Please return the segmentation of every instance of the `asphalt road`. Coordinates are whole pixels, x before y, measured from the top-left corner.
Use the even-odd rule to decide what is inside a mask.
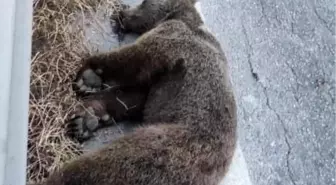
[[[283,0],[279,1],[269,0],[202,0],[202,8],[208,26],[220,41],[227,54],[239,105],[239,139],[249,170],[250,177],[254,185],[328,185],[335,184],[335,42],[335,0]]]

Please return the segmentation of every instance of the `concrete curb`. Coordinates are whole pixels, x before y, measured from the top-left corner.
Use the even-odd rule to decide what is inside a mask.
[[[220,185],[252,185],[251,181],[249,177],[247,166],[241,149],[239,145],[238,145],[236,149],[234,157],[232,163],[228,172],[226,176],[220,183]]]
[[[29,84],[30,78],[30,62],[32,23],[32,1],[15,0],[13,1],[0,1],[0,10],[5,16],[1,16],[0,20],[2,27],[0,37],[0,56],[1,60],[0,77],[0,159],[0,185],[21,185],[25,184],[26,170],[26,165],[28,121]]]

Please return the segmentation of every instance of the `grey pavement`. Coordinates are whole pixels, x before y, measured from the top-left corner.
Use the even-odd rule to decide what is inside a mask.
[[[202,7],[208,26],[220,41],[227,54],[231,69],[233,82],[235,87],[238,101],[239,117],[239,139],[249,170],[251,181],[256,185],[328,185],[335,184],[335,114],[334,110],[335,92],[335,0],[283,0],[279,1],[271,0],[202,0]]]
[[[226,53],[229,62],[232,80],[234,85],[238,102],[239,124],[239,141],[242,151],[239,155],[237,164],[233,168],[234,173],[246,173],[241,171],[246,160],[249,175],[254,185],[328,185],[335,184],[335,40],[335,0],[283,0],[279,1],[271,0],[201,0],[202,11],[205,17],[207,26],[217,37]],[[86,143],[85,148],[91,149],[110,141],[114,138],[121,136],[124,131],[131,131],[128,124],[120,124],[100,132],[98,137]],[[115,41],[111,41],[111,47],[116,47]],[[137,1],[135,0],[128,0],[124,2]],[[102,39],[106,41],[106,36]]]

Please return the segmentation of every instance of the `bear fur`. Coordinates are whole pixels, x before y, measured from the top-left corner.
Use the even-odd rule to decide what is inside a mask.
[[[88,70],[94,73],[94,78],[98,77],[102,83],[112,80],[123,86],[130,87],[149,88],[143,92],[146,96],[142,111],[142,118],[144,126],[101,149],[82,156],[77,159],[66,164],[59,170],[50,175],[44,184],[49,185],[218,185],[226,173],[231,162],[236,145],[237,109],[234,95],[228,71],[228,64],[222,48],[214,36],[204,28],[203,21],[196,9],[194,0],[144,0],[142,4],[135,8],[125,10],[120,13],[120,25],[123,31],[136,32],[142,34],[135,43],[120,48],[107,53],[100,54],[86,58],[76,80],[80,90],[92,89],[86,79],[85,75]]]

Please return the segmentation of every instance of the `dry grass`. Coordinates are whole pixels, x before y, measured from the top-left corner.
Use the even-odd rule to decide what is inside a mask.
[[[39,181],[47,177],[50,172],[56,169],[65,162],[76,157],[80,152],[80,146],[66,136],[64,126],[69,115],[73,112],[75,107],[81,104],[75,97],[71,87],[71,83],[76,71],[80,65],[80,59],[85,55],[92,52],[83,41],[86,37],[82,29],[74,24],[76,17],[94,13],[101,7],[105,7],[105,15],[109,16],[119,8],[120,4],[115,0],[36,0],[34,4],[33,37],[33,48],[31,68],[29,126],[28,157],[27,177],[29,181]]]

